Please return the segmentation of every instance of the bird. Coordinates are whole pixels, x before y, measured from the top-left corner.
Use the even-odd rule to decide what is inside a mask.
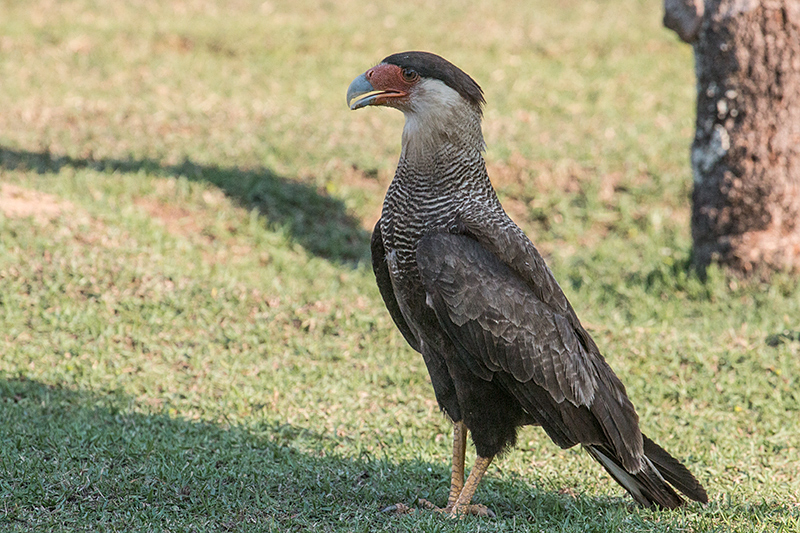
[[[453,423],[453,449],[450,488],[446,507],[436,509],[452,516],[464,514],[494,516],[485,505],[471,503],[476,490],[494,457],[514,446],[520,426],[539,425],[556,444],[565,449],[580,444],[642,507],[672,509],[687,503],[675,490],[692,500],[707,504],[708,494],[689,469],[641,432],[637,413],[625,389],[582,324],[537,248],[503,209],[487,173],[482,125],[484,93],[473,78],[444,58],[430,52],[410,51],[390,55],[352,81],[346,95],[351,111],[377,105],[399,109],[405,116],[399,161],[371,238],[372,265],[380,294],[393,321],[409,345],[423,356],[439,407]],[[468,433],[476,450],[476,460],[465,480],[465,452]]]

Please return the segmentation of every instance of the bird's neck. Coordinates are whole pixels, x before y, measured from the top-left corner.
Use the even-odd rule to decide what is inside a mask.
[[[485,166],[483,152],[485,148],[481,127],[481,115],[464,104],[464,108],[441,106],[423,113],[407,113],[402,139],[402,149],[399,166],[406,167],[406,174],[417,180],[435,180],[435,190],[447,189],[447,181],[481,179],[485,176]]]
[[[483,156],[484,144],[481,129],[479,113],[455,113],[450,115],[440,114],[435,121],[429,114],[423,119],[407,114],[403,138],[403,148],[395,177],[386,196],[391,207],[403,212],[440,211],[439,216],[452,217],[472,204],[477,202],[491,209],[500,208],[487,173]]]
[[[481,126],[481,112],[459,98],[454,101],[440,101],[434,105],[408,111],[404,114],[406,119],[402,137],[402,158],[421,161],[432,158],[445,147],[451,147],[459,151],[477,154],[480,158],[485,146]]]

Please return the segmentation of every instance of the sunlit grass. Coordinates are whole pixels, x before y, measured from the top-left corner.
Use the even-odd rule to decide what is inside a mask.
[[[0,5],[0,512],[0,529],[15,531],[133,530],[208,531],[795,531],[800,529],[800,386],[800,293],[795,280],[777,277],[771,285],[733,281],[712,270],[706,283],[689,273],[689,145],[693,132],[694,81],[691,51],[660,26],[660,2],[464,2],[357,4],[353,2],[144,2],[5,2]],[[688,464],[710,491],[711,505],[667,513],[633,509],[620,490],[581,450],[559,450],[536,428],[523,429],[517,447],[495,463],[475,499],[497,511],[498,519],[451,521],[421,511],[400,518],[378,512],[388,504],[424,497],[443,504],[449,479],[450,425],[438,412],[422,359],[408,348],[383,307],[368,264],[368,238],[398,156],[402,115],[386,108],[349,112],[343,97],[349,81],[388,54],[407,48],[439,52],[473,75],[486,91],[485,131],[489,171],[508,210],[542,250],[574,306],[627,387],[647,433]]]

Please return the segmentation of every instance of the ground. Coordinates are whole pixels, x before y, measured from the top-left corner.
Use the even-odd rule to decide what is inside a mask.
[[[705,283],[688,273],[690,164],[694,92],[691,51],[661,26],[660,3],[616,0],[613,7],[591,2],[442,3],[435,12],[421,3],[148,1],[127,3],[5,1],[0,7],[0,512],[0,529],[12,531],[124,530],[129,531],[795,531],[799,529],[800,293],[795,279],[777,276],[770,285],[732,280],[713,270]],[[486,90],[485,133],[490,174],[507,209],[536,243],[640,412],[643,430],[688,465],[710,492],[711,504],[668,513],[638,510],[581,450],[558,450],[538,428],[523,429],[517,447],[494,463],[474,499],[492,508],[498,518],[450,521],[421,509],[400,517],[379,512],[388,505],[425,498],[443,506],[449,485],[450,425],[438,411],[423,362],[405,343],[382,305],[369,266],[367,242],[398,157],[402,116],[388,109],[349,112],[344,99],[349,81],[382,58],[401,49],[428,49],[447,57],[473,75]]]

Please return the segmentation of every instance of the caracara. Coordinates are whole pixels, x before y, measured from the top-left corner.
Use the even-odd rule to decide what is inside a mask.
[[[492,459],[515,442],[519,426],[540,425],[556,444],[566,449],[580,443],[639,504],[648,507],[675,508],[685,503],[673,487],[694,501],[707,502],[707,493],[686,467],[641,433],[637,414],[622,385],[579,320],[538,250],[503,210],[486,172],[481,122],[484,99],[481,88],[470,76],[439,56],[422,51],[393,54],[352,81],[346,96],[351,110],[376,105],[398,108],[405,116],[400,159],[371,240],[372,263],[382,297],[400,332],[425,361],[439,406],[455,425],[451,483],[447,506],[440,510],[449,513],[491,514],[485,506],[470,503],[476,489]],[[471,435],[478,456],[467,480],[463,480],[467,430]]]

